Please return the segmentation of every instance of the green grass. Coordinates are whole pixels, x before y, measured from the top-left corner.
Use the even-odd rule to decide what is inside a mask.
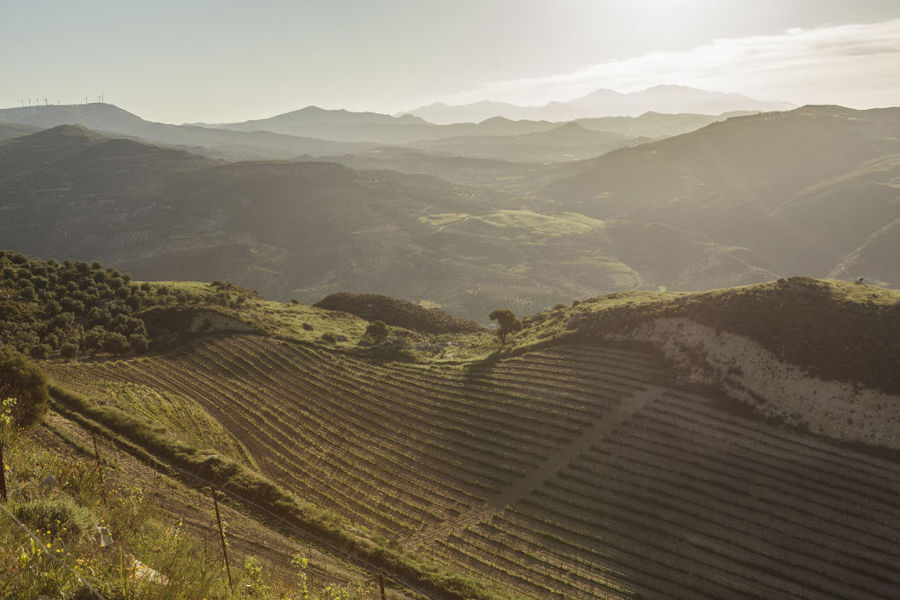
[[[190,445],[212,449],[229,458],[252,468],[258,468],[240,441],[232,435],[200,405],[173,394],[162,394],[145,385],[131,382],[92,379],[89,386],[90,393],[101,399],[97,404],[113,406],[125,412],[132,412],[144,418],[155,427],[176,439]],[[67,365],[47,365],[52,376],[64,376]]]
[[[227,299],[224,304],[210,306],[206,304],[221,296],[221,289],[212,283],[167,281],[152,283],[155,288],[164,287],[173,292],[178,291],[196,298],[184,306],[215,310],[225,316],[233,318],[267,335],[307,343],[322,343],[322,335],[330,334],[338,338],[342,336],[347,339],[329,344],[341,348],[353,348],[365,333],[368,322],[353,315],[320,309],[304,304],[266,300],[255,295],[231,291],[226,292]]]
[[[38,537],[39,543],[4,514],[0,514],[0,587],[0,597],[33,600],[44,597],[92,598],[88,584],[107,598],[201,600],[205,598],[226,600],[237,597],[230,593],[214,556],[210,556],[198,542],[169,528],[145,500],[139,487],[103,486],[94,464],[69,453],[46,448],[22,432],[7,451],[15,458],[16,475],[6,507]],[[169,581],[165,587],[130,578],[131,556],[165,574]],[[95,526],[109,526],[115,541],[113,548],[99,548]],[[51,474],[59,484],[58,488],[45,488],[40,483]],[[236,575],[241,582],[246,578],[243,570],[237,567]]]
[[[594,229],[601,229],[605,227],[605,222],[575,213],[561,213],[557,215],[540,214],[529,210],[500,210],[484,216],[480,218],[483,222],[500,227],[523,229],[534,235],[541,237],[545,236],[554,237],[583,234]]]
[[[22,527],[0,511],[0,599],[35,600],[42,598],[94,598],[91,587],[107,599],[150,600],[235,600],[253,598],[260,600],[361,600],[369,597],[366,591],[347,584],[321,581],[313,585],[307,572],[309,565],[305,557],[295,556],[287,574],[266,570],[255,556],[249,555],[240,560],[230,551],[234,588],[230,590],[217,544],[214,551],[178,518],[156,508],[146,497],[142,484],[103,483],[92,460],[71,450],[52,447],[30,432],[18,432],[7,449],[7,457],[14,457],[15,477],[11,482],[9,502],[4,505],[23,525]],[[164,585],[136,577],[131,557],[157,571],[167,580]],[[97,526],[107,527],[115,544],[106,548],[99,547]],[[116,457],[106,460],[107,473],[116,471],[120,463]],[[51,474],[59,485],[51,489],[40,483]]]

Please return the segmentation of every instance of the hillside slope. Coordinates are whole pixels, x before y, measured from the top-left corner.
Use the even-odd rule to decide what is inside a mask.
[[[896,566],[900,544],[900,381],[894,368],[900,358],[900,292],[857,283],[796,278],[704,293],[622,292],[531,315],[502,345],[490,332],[431,333],[392,327],[386,348],[366,340],[366,321],[347,313],[270,301],[232,284],[132,283],[126,276],[84,263],[57,264],[3,254],[4,332],[78,339],[78,328],[105,314],[108,329],[138,321],[151,338],[149,353],[104,347],[72,359],[53,349],[41,364],[53,380],[53,406],[59,414],[98,433],[155,468],[221,487],[233,501],[251,502],[265,521],[275,515],[306,536],[444,598],[576,598],[767,597],[806,590],[823,598],[893,599],[900,587]],[[114,317],[103,300],[108,297],[144,308]],[[390,307],[423,318],[414,307],[379,299]],[[489,579],[506,587],[506,593],[483,585]]]
[[[584,164],[583,172],[551,184],[544,191],[571,209],[599,218],[654,219],[674,226],[704,232],[717,242],[745,246],[769,258],[779,272],[823,276],[832,271],[841,258],[900,215],[896,179],[896,162],[900,149],[897,133],[900,109],[856,111],[839,107],[805,107],[794,111],[733,118],[691,133],[631,149],[621,150]]]
[[[510,358],[457,365],[386,364],[256,336],[200,340],[181,353],[139,361],[85,363],[50,368],[54,377],[85,386],[125,380],[200,403],[246,444],[267,475],[298,494],[408,548],[425,549],[444,564],[499,581],[526,597],[608,598],[735,597],[766,597],[805,588],[824,598],[891,598],[900,588],[896,570],[900,509],[896,501],[899,463],[737,413],[707,394],[686,392],[670,384],[665,367],[654,354],[597,343],[563,343]]]

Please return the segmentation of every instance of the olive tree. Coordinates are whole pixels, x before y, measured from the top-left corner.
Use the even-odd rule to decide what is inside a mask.
[[[497,321],[499,326],[497,334],[501,341],[501,344],[505,344],[506,337],[508,334],[516,332],[522,329],[522,324],[516,317],[512,310],[508,309],[496,309],[489,314],[490,320]]]

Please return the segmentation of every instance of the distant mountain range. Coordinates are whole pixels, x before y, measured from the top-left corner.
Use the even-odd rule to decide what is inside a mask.
[[[190,151],[209,157],[231,160],[252,159],[285,159],[353,156],[380,150],[386,145],[433,154],[437,160],[451,156],[519,162],[556,162],[594,157],[617,148],[690,131],[734,114],[712,115],[647,113],[634,118],[579,119],[568,124],[545,121],[514,121],[496,116],[478,123],[436,125],[410,115],[398,117],[377,113],[327,110],[312,106],[266,119],[215,125],[176,125],[150,122],[111,104],[93,103],[83,105],[41,106],[0,110],[0,139],[63,124],[78,125],[114,136],[123,136]],[[442,174],[446,169],[438,169],[430,174]]]
[[[900,108],[860,111],[837,107],[804,107],[796,110],[731,118],[682,135],[614,151],[598,158],[547,165],[449,157],[410,148],[384,148],[341,157],[354,169],[327,162],[273,161],[228,162],[128,139],[115,139],[79,127],[63,126],[0,141],[0,247],[37,256],[101,260],[143,279],[232,280],[274,298],[312,302],[338,290],[372,292],[441,304],[453,314],[483,321],[489,310],[503,305],[528,313],[550,304],[622,289],[702,289],[752,283],[795,274],[869,280],[900,287],[900,141]],[[585,126],[572,124],[521,136],[545,138],[586,136]],[[387,170],[397,165],[449,173],[445,180]]]
[[[562,121],[594,117],[619,116],[637,116],[648,112],[718,114],[735,111],[771,111],[791,109],[795,106],[787,102],[758,100],[742,94],[713,92],[678,85],[658,85],[638,92],[622,93],[608,89],[599,89],[582,97],[563,102],[552,102],[539,106],[522,106],[501,102],[485,101],[461,105],[449,105],[439,102],[403,113],[404,116],[414,116],[436,123],[479,122],[492,116],[501,116],[511,119]]]
[[[144,140],[152,143],[180,148],[210,156],[231,159],[249,159],[260,158],[271,159],[288,158],[303,154],[317,155],[346,153],[360,150],[371,146],[352,144],[331,140],[306,138],[265,131],[250,132],[207,128],[189,125],[174,125],[147,121],[112,104],[100,103],[90,103],[81,105],[54,105],[0,109],[0,125],[48,128],[63,125],[79,125],[99,132]]]

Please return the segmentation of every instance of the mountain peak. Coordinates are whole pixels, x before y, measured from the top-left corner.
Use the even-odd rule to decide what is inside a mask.
[[[512,119],[541,120],[559,122],[583,118],[596,118],[610,116],[638,116],[648,112],[664,114],[690,114],[713,115],[737,111],[761,111],[784,110],[794,108],[790,103],[758,100],[742,94],[709,91],[676,84],[661,84],[638,91],[625,93],[605,88],[599,88],[583,96],[567,101],[554,101],[541,106],[519,106],[486,100],[466,105],[450,106],[437,103],[408,112],[436,123],[458,122],[463,115],[466,121],[479,122],[491,117],[500,116]]]

